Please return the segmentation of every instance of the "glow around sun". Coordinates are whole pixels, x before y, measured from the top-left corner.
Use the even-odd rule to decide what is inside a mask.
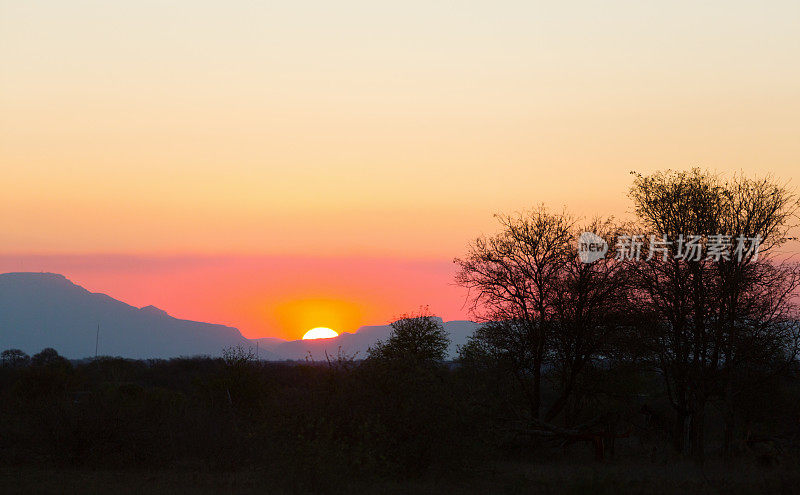
[[[304,334],[303,340],[316,339],[320,339],[337,337],[338,333],[331,329],[326,327],[315,327]]]

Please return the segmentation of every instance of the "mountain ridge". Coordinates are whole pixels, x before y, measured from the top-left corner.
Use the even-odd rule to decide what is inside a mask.
[[[11,272],[0,274],[0,350],[18,348],[32,355],[46,347],[52,347],[67,358],[78,359],[94,356],[99,324],[98,354],[131,358],[166,358],[200,355],[219,356],[225,347],[242,346],[258,351],[259,358],[269,360],[310,360],[321,361],[340,353],[362,359],[375,341],[387,339],[391,331],[390,325],[374,325],[362,326],[354,332],[343,332],[336,338],[312,340],[284,340],[270,337],[246,339],[236,327],[176,318],[154,305],[136,307],[102,293],[94,293],[73,282],[61,274],[46,272]],[[465,320],[445,322],[437,317],[454,340],[448,350],[449,357],[455,357],[457,346],[464,343],[478,324]]]

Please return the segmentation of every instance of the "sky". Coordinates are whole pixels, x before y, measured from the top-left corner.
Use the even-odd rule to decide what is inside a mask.
[[[584,215],[629,213],[629,172],[702,167],[721,172],[770,173],[796,185],[800,179],[800,2],[636,2],[434,1],[374,2],[136,1],[0,1],[0,167],[4,185],[0,201],[0,271],[57,271],[86,287],[138,305],[154,304],[176,316],[235,325],[248,337],[297,338],[314,325],[350,332],[362,324],[382,324],[423,304],[447,319],[467,318],[463,291],[452,285],[453,263],[473,237],[496,230],[492,213],[516,211],[541,203]]]

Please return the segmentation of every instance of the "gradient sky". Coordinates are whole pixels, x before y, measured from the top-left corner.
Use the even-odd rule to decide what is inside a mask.
[[[470,237],[493,230],[492,212],[517,210],[541,202],[568,206],[578,214],[626,214],[629,172],[700,166],[723,172],[770,173],[797,184],[800,174],[800,11],[799,2],[520,2],[386,2],[0,1],[0,163],[4,187],[0,200],[0,270],[58,270],[78,283],[138,305],[155,304],[177,316],[232,324],[249,336],[299,337],[313,325],[351,331],[360,324],[383,323],[424,303],[448,318],[465,317],[462,292],[452,286],[451,258],[461,254]]]

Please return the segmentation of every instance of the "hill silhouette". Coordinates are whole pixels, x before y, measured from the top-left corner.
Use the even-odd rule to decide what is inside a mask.
[[[68,358],[82,358],[94,355],[97,326],[101,325],[98,346],[98,354],[136,358],[163,358],[204,354],[218,355],[222,348],[247,342],[236,328],[221,325],[178,319],[153,306],[137,308],[104,294],[93,293],[75,284],[62,275],[51,273],[7,273],[0,275],[0,345],[3,349],[19,348],[27,352],[37,352],[45,347],[52,347]]]
[[[274,338],[246,339],[236,327],[179,319],[152,305],[138,308],[101,293],[92,293],[59,274],[19,272],[0,274],[0,349],[18,348],[28,353],[35,353],[46,347],[52,347],[67,358],[76,359],[94,356],[98,324],[100,331],[97,354],[130,358],[165,358],[200,355],[218,356],[224,348],[234,346],[259,347],[259,358],[269,360],[294,360],[310,358],[319,361],[338,354],[339,350],[350,356],[365,357],[367,349],[380,339],[387,339],[391,330],[390,325],[364,326],[354,332],[344,332],[337,338],[308,341],[298,340],[290,341]],[[453,340],[449,350],[450,358],[456,355],[458,345],[463,345],[477,325],[467,320],[443,323]]]

